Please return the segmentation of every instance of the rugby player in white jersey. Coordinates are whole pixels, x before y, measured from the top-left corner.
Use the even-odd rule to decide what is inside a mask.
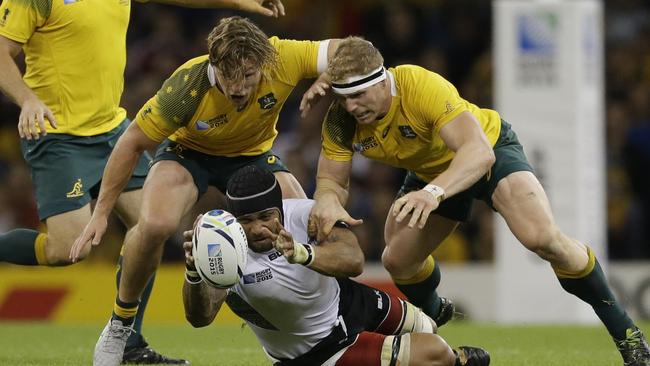
[[[358,283],[348,278],[362,273],[364,257],[354,234],[342,223],[337,224],[327,238],[318,243],[308,237],[307,232],[309,214],[314,201],[307,199],[282,199],[281,189],[273,173],[250,164],[234,173],[227,185],[228,210],[236,216],[246,233],[249,245],[249,254],[244,274],[238,283],[228,290],[221,290],[203,283],[196,272],[191,252],[191,230],[185,233],[186,270],[183,295],[186,317],[193,326],[200,327],[210,325],[224,302],[250,326],[267,355],[275,365],[355,365],[429,365],[452,366],[456,365],[479,366],[489,365],[490,360],[487,352],[479,348],[462,346],[454,350],[438,335],[436,323],[418,308],[409,303],[382,291]]]

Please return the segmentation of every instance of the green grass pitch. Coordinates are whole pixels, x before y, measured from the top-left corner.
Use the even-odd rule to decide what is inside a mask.
[[[470,344],[483,346],[492,354],[492,366],[622,366],[622,362],[604,328],[593,326],[502,326],[470,323],[458,321],[441,328],[440,333],[452,345]],[[0,365],[90,365],[94,344],[103,325],[58,325],[35,323],[0,323]],[[195,366],[212,365],[256,366],[269,364],[248,327],[216,325],[196,330],[188,326],[151,326],[145,328],[144,332],[152,346],[166,354],[190,359]],[[641,323],[645,335],[650,334],[650,323]]]

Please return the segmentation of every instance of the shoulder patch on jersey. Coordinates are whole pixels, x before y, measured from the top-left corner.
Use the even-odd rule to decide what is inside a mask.
[[[326,115],[324,123],[325,125],[324,131],[327,133],[329,138],[338,145],[346,149],[353,151],[352,143],[357,125],[356,121],[353,116],[348,113],[338,102],[334,101],[330,106]]]
[[[203,97],[207,92],[211,86],[207,74],[208,60],[195,64],[186,69],[178,70],[173,76],[166,80],[156,96],[160,110],[160,114],[168,123],[182,127],[186,126],[196,111]]]
[[[29,8],[36,9],[40,16],[44,18],[48,18],[50,16],[52,8],[52,0],[15,0],[16,3],[23,5]]]

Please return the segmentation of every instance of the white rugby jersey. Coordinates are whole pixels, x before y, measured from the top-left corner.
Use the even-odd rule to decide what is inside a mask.
[[[292,359],[305,353],[329,334],[337,324],[340,288],[335,278],[323,275],[300,264],[290,264],[276,249],[261,253],[256,253],[250,250],[244,274],[239,283],[230,289],[227,302],[233,311],[247,322],[268,354],[275,357]],[[307,226],[309,214],[315,201],[307,199],[283,199],[284,219],[284,227],[298,242],[308,243]]]

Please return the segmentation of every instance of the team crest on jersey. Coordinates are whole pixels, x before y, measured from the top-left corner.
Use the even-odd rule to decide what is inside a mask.
[[[274,95],[273,93],[268,93],[257,100],[260,105],[260,108],[266,110],[270,109],[277,104],[277,100]]]
[[[250,284],[257,283],[269,280],[273,278],[273,276],[272,272],[270,268],[266,268],[266,269],[254,273],[246,274],[243,276],[244,284]]]
[[[404,138],[410,139],[414,139],[418,136],[417,135],[410,126],[406,125],[400,125],[402,126],[398,126],[398,128],[401,134]]]
[[[377,146],[378,146],[378,143],[375,137],[376,136],[370,136],[366,138],[365,138],[358,143],[353,144],[353,150],[356,152],[361,153]]]

